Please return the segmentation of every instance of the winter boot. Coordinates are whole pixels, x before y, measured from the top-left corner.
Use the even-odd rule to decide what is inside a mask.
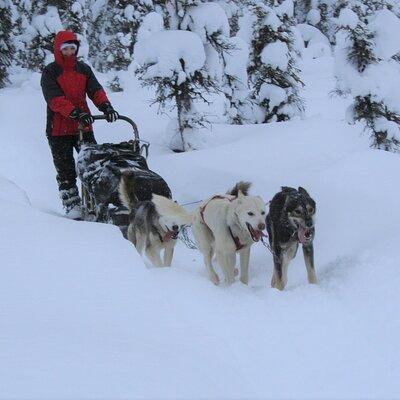
[[[60,191],[60,196],[65,212],[66,217],[71,219],[78,220],[82,220],[82,214],[81,201],[77,187],[74,187],[69,189]]]

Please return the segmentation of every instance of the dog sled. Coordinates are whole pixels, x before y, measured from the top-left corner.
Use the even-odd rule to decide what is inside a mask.
[[[77,161],[77,173],[82,185],[82,197],[84,220],[115,224],[121,229],[123,233],[129,223],[129,212],[122,204],[119,198],[118,189],[121,176],[124,170],[130,170],[134,175],[137,183],[141,189],[138,196],[137,201],[151,200],[152,195],[160,184],[168,188],[167,193],[159,193],[167,197],[172,197],[166,182],[157,174],[149,169],[146,160],[148,156],[150,143],[140,139],[137,126],[130,118],[121,115],[117,118],[126,122],[131,125],[133,132],[133,139],[119,143],[108,143],[98,144],[86,143],[82,142],[83,128],[79,126],[80,149]],[[103,115],[92,116],[94,120],[106,120]]]

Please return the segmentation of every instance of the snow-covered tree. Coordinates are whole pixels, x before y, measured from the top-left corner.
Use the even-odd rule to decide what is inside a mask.
[[[11,16],[11,2],[8,0],[0,0],[0,88],[4,87],[8,82],[8,69],[11,64],[11,59],[13,52],[13,47],[10,35],[12,27]]]
[[[77,36],[80,42],[79,56],[87,60],[88,52],[88,42],[87,38],[88,32],[88,21],[90,17],[90,0],[60,0],[52,2],[57,6],[62,24],[64,29],[73,31]]]
[[[220,5],[224,10],[228,18],[231,34],[232,36],[236,36],[239,29],[239,19],[243,14],[243,10],[245,6],[242,1],[238,0],[216,0],[214,2]]]
[[[187,150],[196,148],[196,128],[207,122],[204,115],[196,111],[195,102],[201,100],[206,101],[205,94],[214,87],[214,83],[204,69],[206,58],[203,44],[199,36],[192,32],[173,29],[164,31],[162,17],[156,13],[150,13],[144,20],[138,34],[138,40],[135,46],[134,53],[135,60],[140,66],[137,72],[144,86],[153,86],[156,90],[156,97],[154,101],[163,109],[177,109],[177,119],[170,124],[169,129],[175,132],[171,146],[175,150]]]
[[[26,18],[22,21],[23,37],[22,39],[25,45],[25,52],[23,64],[26,68],[36,71],[41,71],[46,64],[52,60],[54,38],[56,33],[63,28],[59,15],[57,7],[51,5],[51,0],[39,0],[32,3],[28,13],[30,19]]]
[[[91,47],[90,54],[93,65],[100,71],[114,71],[108,84],[110,88],[116,91],[122,90],[119,79],[118,71],[126,70],[132,61],[133,48],[136,40],[137,31],[144,16],[154,9],[152,0],[138,0],[134,2],[130,0],[110,0],[94,11],[94,19],[91,25],[93,31],[90,36],[90,43]]]
[[[349,122],[361,121],[371,136],[373,147],[390,151],[400,151],[400,97],[397,89],[400,84],[400,65],[396,57],[400,50],[400,44],[390,39],[400,34],[400,19],[390,11],[384,1],[372,1],[368,2],[352,1],[340,10],[338,22],[340,28],[337,35],[337,44],[335,53],[337,84],[337,92],[342,93],[348,93],[353,96],[354,101],[347,111],[347,118]]]
[[[238,38],[230,38],[230,28],[227,15],[224,10],[218,3],[206,2],[196,2],[198,3],[185,8],[185,13],[179,25],[179,29],[188,30],[197,34],[203,42],[206,56],[206,61],[205,68],[209,76],[224,94],[226,99],[225,115],[230,123],[243,123],[246,119],[244,106],[246,102],[248,95],[247,72],[246,71],[248,58],[248,46]]]
[[[274,0],[268,1],[257,0],[248,2],[253,16],[250,61],[248,71],[253,88],[253,101],[260,106],[262,111],[262,119],[258,118],[257,122],[284,121],[302,113],[304,109],[304,105],[299,93],[302,83],[299,77],[299,71],[297,64],[299,52],[295,45],[293,30],[293,4],[292,0],[286,0],[280,3]]]
[[[229,39],[228,41],[230,48],[222,53],[223,65],[224,70],[222,90],[226,98],[225,107],[225,114],[229,123],[240,124],[252,121],[252,118],[249,114],[251,111],[249,103],[249,93],[247,69],[249,54],[249,49],[247,43],[241,38],[236,36]]]
[[[106,2],[102,1],[94,1],[89,14],[88,23],[88,29],[87,38],[89,46],[88,53],[90,63],[91,63],[96,70],[103,72],[105,68],[105,61],[104,56],[102,53],[104,39],[103,36],[103,28],[106,23],[107,16],[106,11]]]

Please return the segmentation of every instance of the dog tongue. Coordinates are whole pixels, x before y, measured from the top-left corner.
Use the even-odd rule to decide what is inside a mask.
[[[301,244],[303,244],[303,245],[308,243],[310,238],[309,235],[309,230],[303,227],[299,227],[298,232],[298,238]]]
[[[174,232],[172,231],[168,231],[164,236],[163,240],[167,242],[173,238],[174,234]]]

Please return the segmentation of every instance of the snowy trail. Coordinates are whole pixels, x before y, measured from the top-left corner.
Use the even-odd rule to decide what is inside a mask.
[[[3,129],[7,133],[0,161],[0,174],[20,187],[0,179],[2,277],[0,281],[0,398],[83,398],[397,398],[400,392],[399,299],[398,249],[400,216],[396,184],[399,156],[368,150],[368,139],[359,135],[357,129],[342,122],[347,101],[326,96],[332,87],[331,58],[304,62],[307,107],[307,118],[287,123],[237,127],[215,124],[204,149],[186,154],[172,154],[163,149],[162,133],[168,120],[147,107],[148,94],[132,83],[128,91],[112,98],[116,108],[137,118],[143,137],[152,141],[150,167],[161,174],[171,186],[175,198],[181,201],[195,201],[226,190],[241,178],[253,181],[253,192],[269,200],[282,185],[305,186],[317,201],[317,234],[315,242],[319,286],[308,285],[301,255],[289,266],[289,286],[282,294],[268,287],[273,266],[270,254],[259,243],[252,250],[249,288],[237,283],[230,287],[215,287],[208,281],[199,253],[186,248],[180,243],[171,269],[146,268],[131,244],[122,239],[117,229],[107,225],[69,221],[56,215],[60,210],[50,153],[43,134],[44,109],[36,75],[30,85],[0,91],[0,109],[5,117]],[[100,124],[97,133],[101,141],[125,139],[129,133]],[[27,112],[15,119],[15,105]],[[28,194],[30,207],[22,189]]]

